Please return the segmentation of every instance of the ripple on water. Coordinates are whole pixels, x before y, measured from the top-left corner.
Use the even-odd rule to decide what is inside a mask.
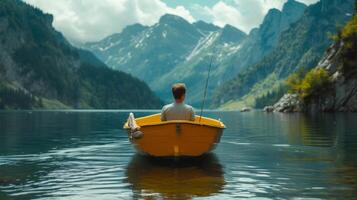
[[[56,113],[46,112],[27,114],[18,113],[0,113],[0,199],[166,199],[238,199],[242,198],[259,199],[352,199],[357,196],[357,132],[356,115],[331,115],[315,116],[272,114],[253,112],[244,114],[235,112],[211,112],[206,115],[222,119],[228,127],[225,131],[220,143],[214,153],[201,158],[184,160],[156,159],[136,155],[128,140],[125,132],[121,130],[122,124],[126,119],[128,113],[112,112],[78,112]],[[149,113],[141,112],[137,116],[143,116]]]
[[[26,181],[27,175],[25,175],[24,182],[20,183],[15,182],[11,185],[1,187],[3,191],[10,193],[16,196],[22,196],[31,195],[36,196],[44,192],[48,197],[60,195],[63,196],[76,196],[82,193],[86,196],[90,194],[110,194],[117,195],[116,191],[122,188],[128,188],[129,184],[122,182],[126,178],[122,175],[126,167],[122,160],[130,160],[132,153],[129,145],[127,141],[122,141],[108,144],[81,146],[75,148],[59,149],[52,150],[47,153],[39,154],[8,156],[1,158],[15,165],[23,165],[28,162],[31,168],[36,167],[42,168],[45,173],[37,177],[36,174],[31,174],[32,178],[36,178],[36,181]],[[41,164],[38,160],[42,160]]]

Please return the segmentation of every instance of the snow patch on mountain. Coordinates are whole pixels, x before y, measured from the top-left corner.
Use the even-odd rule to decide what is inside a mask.
[[[190,54],[186,57],[186,61],[190,60],[197,55],[204,49],[205,49],[211,45],[215,40],[219,34],[218,32],[213,32],[208,35],[208,36],[201,38],[195,47]]]

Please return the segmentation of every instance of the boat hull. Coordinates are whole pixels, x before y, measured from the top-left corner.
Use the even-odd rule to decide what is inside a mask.
[[[146,124],[139,118],[137,121],[139,126],[142,125],[140,130],[144,135],[140,138],[130,137],[130,131],[128,128],[128,132],[130,140],[139,153],[159,157],[163,157],[194,156],[199,156],[213,150],[219,142],[225,125],[219,126],[215,126],[211,124],[207,124],[207,117],[204,123],[198,123],[199,119],[195,122],[183,121],[174,121]],[[157,116],[153,116],[153,118],[157,118]],[[150,121],[151,119],[145,119]]]

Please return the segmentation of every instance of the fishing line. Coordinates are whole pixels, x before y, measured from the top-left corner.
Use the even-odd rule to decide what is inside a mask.
[[[212,54],[210,61],[210,63],[207,77],[205,87],[203,99],[202,101],[200,114],[199,123],[201,123],[202,113],[203,115],[203,110],[205,102],[206,96],[208,85],[210,75],[213,58],[213,56]]]

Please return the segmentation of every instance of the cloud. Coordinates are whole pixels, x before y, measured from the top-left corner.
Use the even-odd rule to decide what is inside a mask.
[[[307,5],[312,4],[313,4],[319,1],[320,0],[297,0],[300,2],[307,4]]]
[[[283,4],[288,0],[210,0],[211,3],[203,2],[190,3],[196,1],[179,1],[187,3],[183,4],[176,3],[173,7],[169,7],[163,0],[51,0],[24,0],[24,1],[41,9],[45,12],[50,13],[54,15],[54,27],[65,35],[67,39],[74,43],[81,43],[91,41],[97,41],[111,34],[120,32],[123,28],[130,24],[139,23],[146,25],[152,25],[158,22],[159,18],[166,13],[178,15],[184,18],[190,22],[200,19],[221,26],[228,24],[235,26],[248,33],[253,28],[259,26],[269,9],[274,8],[282,9]],[[317,2],[319,0],[298,0],[302,2],[309,4]]]
[[[214,24],[222,27],[227,24],[233,25],[233,26],[237,27],[243,31],[248,32],[254,27],[255,27],[260,23],[266,12],[264,11],[266,10],[261,0],[236,0],[231,3],[227,3],[221,0],[211,7],[203,6],[196,4],[193,8],[195,11],[195,13],[205,13],[205,17]]]
[[[230,24],[234,26],[241,26],[243,16],[242,15],[240,11],[235,8],[221,1],[220,1],[211,8],[205,7],[204,10],[212,16],[212,22],[217,25],[219,26],[223,26],[226,24]]]
[[[163,14],[168,13],[178,15],[191,22],[195,20],[187,9],[181,5],[174,8],[169,7],[164,3],[159,0],[75,0],[58,0],[54,1],[42,0],[23,0],[26,2],[39,8],[45,12],[50,13],[54,15],[54,27],[65,35],[71,42],[79,43],[99,40],[111,34],[119,32],[128,25],[136,23],[140,23],[144,25],[151,25],[157,22]]]
[[[207,19],[216,25],[223,27],[226,23],[237,27],[243,31],[247,33],[253,28],[257,27],[263,21],[264,17],[271,8],[276,8],[281,10],[284,4],[287,0],[237,0],[227,1],[221,0],[211,7],[195,4],[192,8],[194,17],[196,13],[204,13],[197,16]],[[298,0],[301,2],[308,4],[314,3],[319,0]]]

